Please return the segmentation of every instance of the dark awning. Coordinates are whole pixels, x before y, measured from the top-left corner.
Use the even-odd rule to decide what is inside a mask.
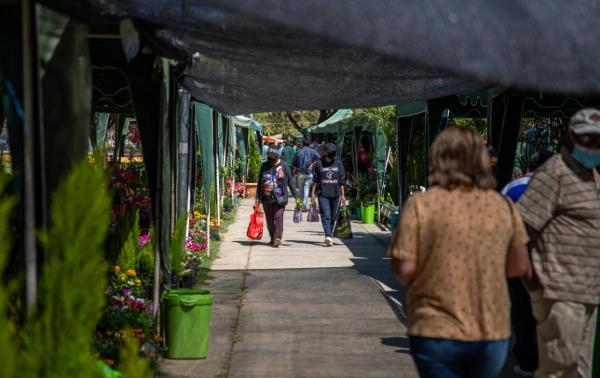
[[[599,94],[600,90],[599,50],[594,48],[599,36],[597,17],[600,13],[600,2],[588,0],[565,3],[518,0],[408,0],[400,2],[389,0],[282,1],[278,0],[80,0],[48,0],[47,4],[89,19],[102,15],[115,18],[132,17],[147,42],[161,53],[178,59],[185,67],[183,81],[195,97],[226,113],[241,114],[263,111],[321,108],[361,107],[410,102],[473,91],[491,83],[544,91],[578,94]]]

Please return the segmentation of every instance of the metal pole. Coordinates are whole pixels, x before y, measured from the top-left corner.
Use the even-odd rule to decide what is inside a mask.
[[[37,82],[35,52],[31,43],[36,39],[35,30],[35,5],[32,0],[22,0],[23,48],[23,93],[25,120],[24,119],[23,152],[24,166],[23,170],[24,186],[23,192],[24,208],[24,248],[26,271],[26,306],[30,311],[34,308],[37,296],[37,255],[35,221],[36,214],[35,203],[35,183],[33,167],[34,157],[34,145],[35,103],[35,99]]]
[[[216,203],[217,225],[220,226],[220,173],[219,168],[220,164],[219,143],[218,137],[219,133],[218,126],[219,128],[219,122],[214,122],[216,129],[217,127],[217,132],[214,134],[217,138],[215,145],[217,147],[215,151],[215,160],[216,192]],[[217,115],[219,117],[221,116]],[[210,216],[209,219],[210,221]]]
[[[209,197],[209,200],[205,202],[208,204],[206,211],[207,212],[206,219],[206,245],[207,255],[210,259],[211,252],[210,254],[210,245],[211,241],[210,234],[210,206],[211,202]],[[202,173],[205,174],[205,172]]]
[[[353,146],[352,144],[353,149],[354,167],[353,165],[354,175],[354,181],[355,183],[358,178],[358,142],[357,137],[356,128],[353,128],[353,133],[352,131],[353,137]],[[357,189],[357,199],[360,195],[360,194]]]

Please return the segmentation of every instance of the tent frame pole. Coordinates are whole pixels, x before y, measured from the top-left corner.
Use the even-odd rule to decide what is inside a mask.
[[[25,113],[23,143],[24,158],[23,165],[24,186],[23,190],[24,206],[24,249],[26,273],[25,277],[26,289],[26,305],[29,312],[34,309],[37,297],[37,258],[36,227],[35,188],[34,166],[35,154],[34,150],[35,142],[34,130],[37,118],[39,122],[39,87],[37,77],[36,57],[37,53],[35,15],[35,5],[33,0],[22,0],[21,5],[22,23],[23,85],[24,93],[23,97]]]

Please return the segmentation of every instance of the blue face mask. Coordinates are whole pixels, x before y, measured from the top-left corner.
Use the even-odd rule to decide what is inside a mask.
[[[584,168],[590,169],[595,167],[600,166],[600,150],[594,150],[582,147],[576,145],[571,153],[572,158],[581,164]]]

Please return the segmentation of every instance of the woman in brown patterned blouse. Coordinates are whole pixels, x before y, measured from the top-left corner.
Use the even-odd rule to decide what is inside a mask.
[[[491,172],[489,156],[476,130],[451,127],[441,132],[432,145],[429,172],[430,189],[409,199],[403,209],[401,218],[389,251],[394,273],[399,281],[407,287],[410,344],[413,356],[421,377],[498,377],[508,353],[510,331],[509,312],[510,308],[506,278],[524,275],[531,271],[526,247],[528,237],[517,209],[494,190],[496,184]]]

